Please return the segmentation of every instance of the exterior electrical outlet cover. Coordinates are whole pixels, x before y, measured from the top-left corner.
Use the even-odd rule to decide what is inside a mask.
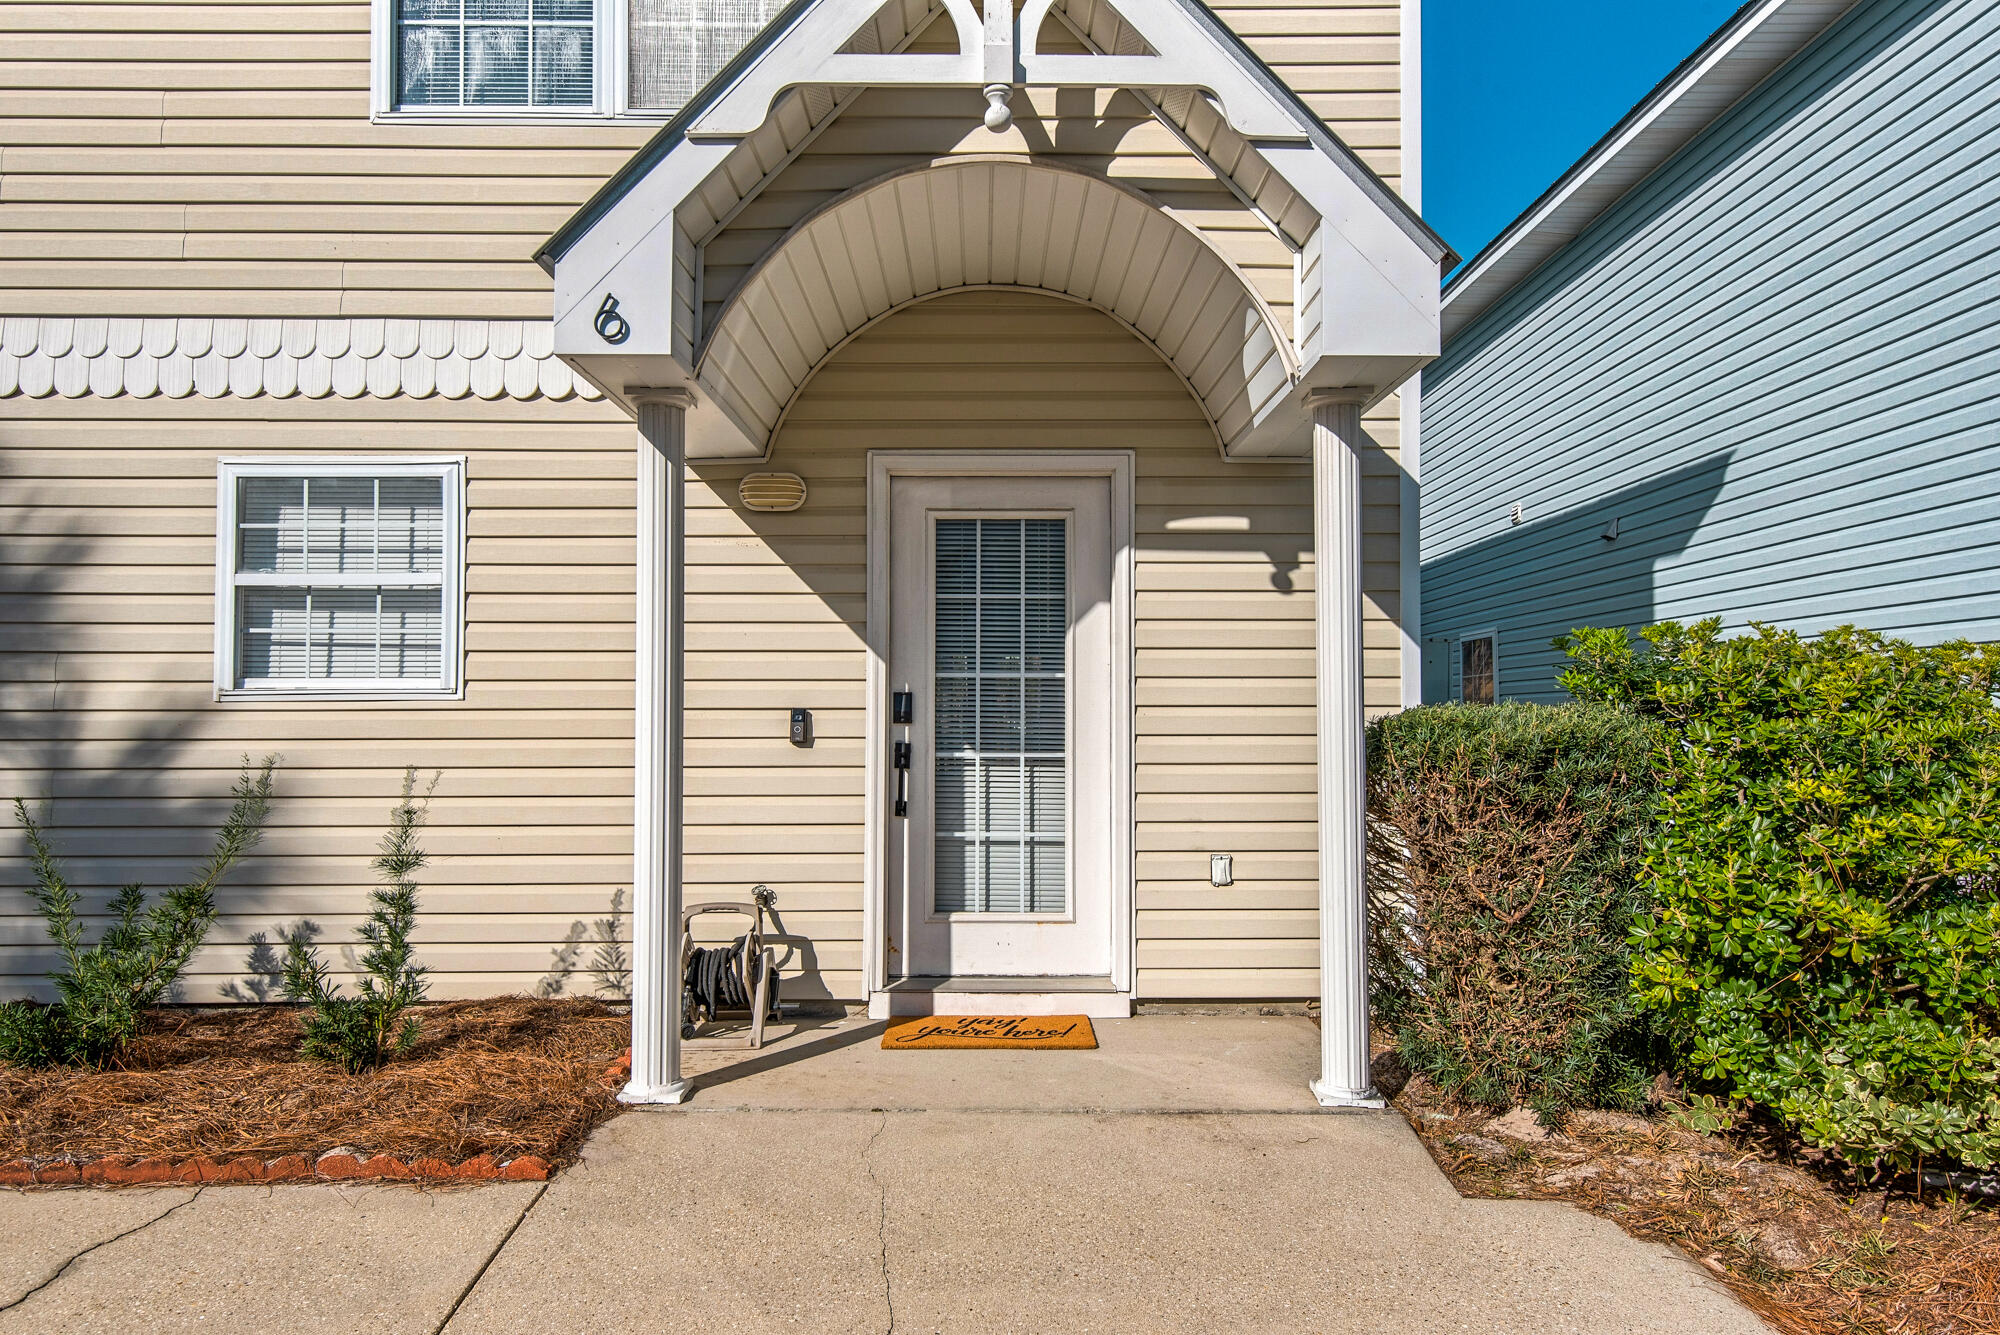
[[[1221,887],[1233,884],[1232,854],[1211,854],[1211,882],[1213,886]]]
[[[739,485],[739,496],[746,509],[763,512],[786,512],[798,510],[806,502],[807,490],[803,479],[796,474],[781,472],[747,474]]]

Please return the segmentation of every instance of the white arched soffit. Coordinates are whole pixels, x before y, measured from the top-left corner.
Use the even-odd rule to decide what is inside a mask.
[[[697,363],[697,386],[767,457],[777,430],[813,373],[841,347],[877,320],[911,303],[964,289],[1003,288],[1041,292],[1098,308],[1150,345],[1182,379],[1211,422],[1223,454],[1282,402],[1297,376],[1294,350],[1267,304],[1206,238],[1134,189],[1076,169],[1009,158],[978,157],[927,165],[888,175],[839,197],[798,224],[759,262],[718,314]],[[706,449],[691,421],[690,455],[736,454],[721,441]]]

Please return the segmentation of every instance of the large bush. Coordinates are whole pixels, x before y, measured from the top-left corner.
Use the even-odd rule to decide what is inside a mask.
[[[1373,968],[1377,1006],[1410,1066],[1463,1099],[1498,1107],[1526,1104],[1552,1115],[1572,1106],[1637,1106],[1647,1085],[1647,1038],[1630,994],[1627,937],[1639,904],[1632,874],[1651,808],[1648,727],[1626,711],[1606,706],[1550,707],[1512,703],[1495,706],[1442,706],[1411,710],[1378,721],[1369,731],[1371,870],[1375,893]]]
[[[1657,904],[1636,927],[1634,977],[1639,998],[1678,1046],[1690,1071],[1774,1112],[1807,1140],[1863,1166],[1907,1167],[1929,1157],[1986,1167],[2000,1160],[2000,720],[1994,697],[2000,650],[1963,643],[1923,648],[1845,627],[1811,640],[1765,627],[1727,640],[1709,623],[1648,629],[1644,652],[1621,630],[1580,631],[1560,642],[1576,661],[1563,683],[1579,698],[1622,703],[1665,724],[1655,757],[1663,788],[1659,818],[1647,846],[1643,870]]]

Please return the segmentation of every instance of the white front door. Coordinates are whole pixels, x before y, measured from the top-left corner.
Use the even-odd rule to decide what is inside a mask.
[[[1119,875],[1113,766],[1116,730],[1130,725],[1114,707],[1115,643],[1113,484],[1108,476],[894,476],[890,479],[888,690],[909,695],[909,723],[890,726],[891,745],[908,746],[891,766],[885,873],[888,980],[960,980],[955,990],[979,991],[974,980],[1104,980],[1113,973],[1114,883]]]

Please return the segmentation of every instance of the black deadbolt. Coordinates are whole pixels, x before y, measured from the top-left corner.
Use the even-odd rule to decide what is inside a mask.
[[[892,723],[900,725],[910,725],[913,721],[913,691],[897,691],[892,694]]]

